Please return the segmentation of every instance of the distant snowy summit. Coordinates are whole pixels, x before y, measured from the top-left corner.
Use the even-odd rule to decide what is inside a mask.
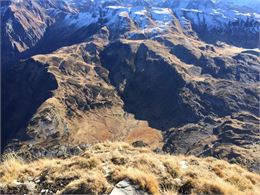
[[[134,39],[155,38],[170,31],[175,31],[182,32],[189,36],[194,36],[206,42],[215,44],[218,40],[233,45],[248,48],[254,48],[258,47],[258,43],[260,27],[260,0],[164,0],[60,0],[14,0],[2,2],[0,7],[2,19],[1,27],[2,35],[6,38],[3,42],[6,54],[11,59],[19,53],[27,51],[36,46],[44,36],[46,39],[46,43],[51,40],[64,39],[61,42],[70,44],[75,39],[82,36],[86,36],[103,27],[107,27],[111,38],[126,37],[130,39]],[[76,36],[78,31],[80,31],[80,36]]]
[[[137,28],[147,32],[151,32],[161,33],[168,30],[171,25],[176,25],[173,18],[177,18],[185,33],[188,34],[194,35],[194,31],[201,39],[211,42],[216,42],[216,40],[220,39],[236,45],[236,40],[245,37],[246,41],[239,46],[257,47],[255,41],[258,37],[260,20],[260,9],[256,9],[260,7],[260,0],[176,0],[146,0],[142,1],[136,0],[84,0],[80,1],[72,0],[66,0],[66,3],[79,13],[78,17],[79,19],[73,23],[85,24],[82,20],[87,24],[91,21],[96,22],[95,18],[99,15],[105,18],[109,27],[123,30]],[[85,20],[82,16],[82,12],[95,12],[91,18],[87,13]],[[98,9],[100,11],[96,13]]]

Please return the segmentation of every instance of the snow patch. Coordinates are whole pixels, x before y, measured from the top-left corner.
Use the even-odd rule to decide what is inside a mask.
[[[73,15],[68,15],[65,17],[63,22],[70,26],[73,25],[78,28],[80,27],[87,26],[92,23],[94,23],[98,21],[98,16],[93,13],[92,13],[85,12],[81,13]]]
[[[172,10],[171,10],[168,8],[163,8],[153,7],[151,10],[151,15],[153,20],[154,20],[158,23],[160,24],[158,25],[166,25],[170,24],[173,20],[173,15]]]

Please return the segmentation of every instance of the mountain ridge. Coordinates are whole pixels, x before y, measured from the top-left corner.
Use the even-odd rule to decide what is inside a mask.
[[[133,142],[142,140],[154,149],[162,149],[173,154],[185,153],[200,156],[212,156],[241,164],[252,171],[259,172],[259,158],[255,154],[259,149],[260,136],[257,127],[259,120],[259,57],[258,40],[259,13],[249,7],[231,4],[227,8],[225,3],[212,1],[99,1],[61,1],[49,0],[43,1],[23,0],[17,2],[13,1],[8,4],[1,4],[1,29],[2,33],[1,48],[3,52],[2,67],[8,70],[3,76],[2,110],[3,116],[3,132],[2,141],[6,151],[14,150],[22,153],[27,150],[44,156],[44,146],[53,143],[60,145],[68,142],[75,146],[87,143],[92,144],[105,140]],[[230,7],[235,10],[228,11]]]
[[[136,7],[140,6],[140,3],[135,1],[105,1],[103,2],[98,0],[92,1],[82,1],[77,3],[73,1],[57,1],[53,0],[43,1],[23,0],[25,1],[11,1],[9,5],[1,4],[2,30],[2,34],[5,38],[2,46],[7,52],[5,55],[14,57],[26,50],[34,50],[33,48],[44,36],[48,32],[50,28],[62,33],[62,31],[57,29],[60,25],[63,28],[70,28],[65,32],[71,34],[73,29],[85,28],[96,21],[106,17],[106,10],[113,9],[118,10],[123,9],[124,5]],[[209,43],[216,43],[217,40],[226,41],[230,44],[246,47],[254,48],[258,46],[259,19],[260,20],[259,12],[255,12],[255,10],[245,9],[241,6],[233,6],[233,8],[231,3],[226,9],[226,4],[222,2],[214,3],[211,1],[199,2],[201,1],[186,1],[183,3],[176,1],[163,2],[159,1],[144,1],[141,6],[152,7],[156,8],[155,12],[158,16],[158,21],[162,20],[163,24],[167,21],[169,21],[168,14],[179,19],[184,31],[188,34],[194,29],[198,36],[205,41],[212,41]],[[143,16],[150,20],[145,14],[145,9],[138,11],[137,18],[130,18],[135,22],[145,22]],[[64,46],[68,43],[60,37],[52,33],[60,46]],[[174,14],[168,13],[163,14],[166,9],[172,10]],[[204,37],[205,34],[212,34],[217,37]],[[122,13],[127,13],[128,8],[126,6]],[[80,17],[83,22],[79,27]],[[244,44],[241,40],[240,37],[244,37]],[[29,23],[34,25],[31,27],[26,20],[31,22]],[[85,7],[81,8],[83,2]],[[31,15],[30,12],[31,10],[34,10]],[[112,22],[112,18],[107,19]],[[92,16],[96,15],[92,20]],[[239,35],[235,33],[239,31]],[[120,7],[115,6],[120,4]],[[149,11],[149,14],[154,12]],[[121,20],[124,17],[120,16]],[[25,5],[31,5],[26,7]]]

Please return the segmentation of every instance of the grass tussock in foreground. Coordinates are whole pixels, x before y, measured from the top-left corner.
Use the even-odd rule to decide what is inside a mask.
[[[109,194],[119,181],[126,180],[136,186],[141,190],[150,194],[182,194],[186,193],[191,194],[260,194],[260,176],[250,172],[236,165],[230,164],[224,161],[211,158],[197,158],[193,156],[175,156],[159,154],[155,154],[147,148],[135,148],[125,143],[108,143],[97,144],[86,150],[84,154],[65,159],[41,159],[32,162],[26,163],[22,160],[13,154],[6,156],[4,161],[0,166],[0,193],[23,193],[32,194],[39,193],[46,189],[58,194]]]

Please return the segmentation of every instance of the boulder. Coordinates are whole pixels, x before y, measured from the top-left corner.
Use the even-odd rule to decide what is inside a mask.
[[[141,140],[139,140],[132,143],[133,148],[134,147],[144,147],[148,146],[148,144]]]
[[[148,195],[149,194],[144,191],[139,189],[139,186],[131,184],[126,178],[125,180],[123,180],[116,184],[115,188],[114,188],[110,194],[111,195],[146,195],[146,194]]]

